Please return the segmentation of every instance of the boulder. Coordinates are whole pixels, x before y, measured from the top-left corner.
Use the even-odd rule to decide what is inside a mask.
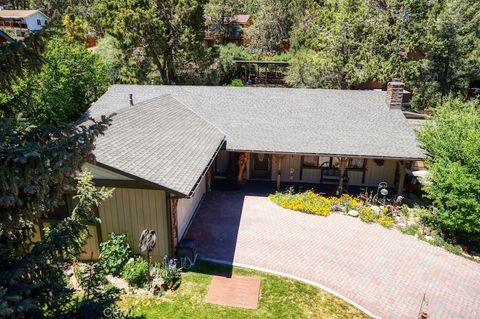
[[[359,216],[359,212],[355,210],[349,210],[348,213],[348,215],[353,217],[357,217]]]
[[[373,205],[371,207],[372,211],[376,213],[380,213],[381,209],[379,206]]]

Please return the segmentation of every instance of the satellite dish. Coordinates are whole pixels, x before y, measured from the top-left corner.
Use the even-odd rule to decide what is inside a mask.
[[[142,252],[146,252],[144,251],[150,252],[153,250],[156,244],[156,234],[154,230],[146,229],[142,231],[142,232],[139,239],[139,247]]]

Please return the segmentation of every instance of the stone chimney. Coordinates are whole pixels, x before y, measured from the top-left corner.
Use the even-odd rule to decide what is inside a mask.
[[[393,78],[392,81],[387,84],[386,98],[386,102],[387,106],[391,109],[401,109],[403,97],[404,85],[399,78]]]

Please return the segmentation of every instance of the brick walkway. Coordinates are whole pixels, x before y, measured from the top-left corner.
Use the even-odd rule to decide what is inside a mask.
[[[225,192],[215,191],[207,195],[188,233],[188,237],[199,240],[201,257],[238,263],[293,275],[325,286],[382,318],[416,318],[424,291],[430,304],[429,311],[430,318],[480,318],[480,264],[452,254],[409,236],[372,224],[367,224],[348,216],[332,215],[326,218],[295,212],[281,208],[264,197],[256,196],[247,196],[240,192]]]

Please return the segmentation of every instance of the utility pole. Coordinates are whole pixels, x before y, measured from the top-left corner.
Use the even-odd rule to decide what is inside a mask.
[[[397,51],[396,53],[398,58],[400,59],[400,55],[401,43],[404,30],[406,22],[410,17],[414,17],[418,15],[417,14],[413,14],[408,12],[406,5],[403,5],[403,9],[401,13],[392,15],[397,18],[401,18],[400,29],[399,34],[397,40]],[[394,72],[397,66],[397,63],[395,63],[394,68]]]

